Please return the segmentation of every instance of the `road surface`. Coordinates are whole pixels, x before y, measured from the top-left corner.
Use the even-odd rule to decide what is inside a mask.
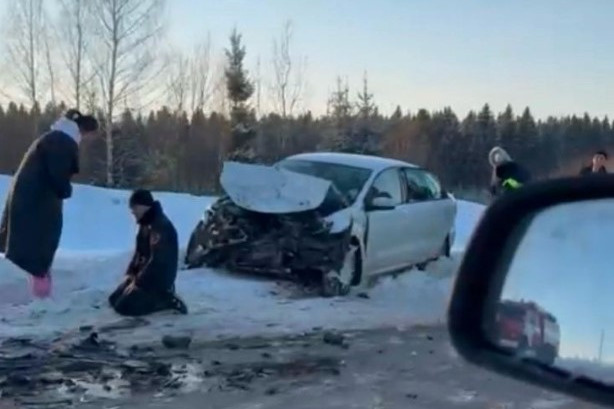
[[[435,409],[455,408],[522,409],[590,409],[598,407],[511,380],[468,365],[457,356],[450,345],[445,329],[427,327],[344,333],[344,337],[319,332],[274,340],[253,339],[222,341],[199,346],[194,345],[182,359],[200,366],[196,373],[206,374],[203,379],[192,379],[191,392],[180,391],[185,385],[175,390],[153,390],[137,396],[110,401],[84,404],[78,407],[95,409],[118,408],[201,409],[230,409],[313,409],[387,409],[398,408]]]

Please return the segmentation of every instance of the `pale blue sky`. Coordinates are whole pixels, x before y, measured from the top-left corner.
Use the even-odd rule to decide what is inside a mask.
[[[172,0],[167,3],[171,19],[169,33],[174,41],[189,44],[210,31],[215,47],[226,46],[228,34],[234,25],[244,34],[250,65],[254,65],[259,54],[263,64],[270,60],[271,38],[279,33],[284,20],[289,18],[295,23],[295,50],[309,58],[308,77],[310,84],[309,107],[322,108],[329,89],[333,88],[336,75],[347,76],[351,86],[359,86],[363,71],[368,70],[375,97],[384,110],[390,110],[397,104],[412,110],[422,107],[437,108],[450,105],[460,114],[489,102],[498,111],[510,102],[519,110],[528,104],[538,116],[588,112],[600,116],[614,113],[614,23],[614,2],[607,0],[520,0],[510,1],[474,0],[336,0],[266,0],[258,1],[236,0]]]
[[[614,115],[614,23],[614,0],[517,0],[511,1],[470,0],[167,0],[169,18],[168,33],[172,46],[189,48],[209,33],[218,56],[228,42],[228,35],[235,25],[244,35],[249,68],[254,72],[257,58],[261,59],[263,77],[270,73],[272,38],[280,33],[285,19],[291,19],[295,27],[294,51],[308,58],[307,77],[309,83],[306,107],[320,113],[338,75],[348,79],[354,95],[361,83],[363,72],[368,71],[373,92],[382,111],[390,112],[397,104],[414,112],[421,107],[437,109],[450,105],[461,115],[488,102],[498,112],[510,102],[518,112],[528,105],[540,116],[590,112],[596,116]],[[6,10],[12,0],[0,0]]]

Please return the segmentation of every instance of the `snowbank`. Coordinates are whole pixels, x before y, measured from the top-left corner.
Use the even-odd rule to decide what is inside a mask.
[[[120,252],[130,251],[134,245],[136,226],[128,207],[129,191],[105,189],[87,185],[75,185],[73,199],[64,202],[65,212],[63,232],[60,245],[60,254],[110,254]],[[165,211],[174,222],[183,245],[186,245],[189,235],[198,219],[202,216],[206,205],[212,202],[213,198],[162,192],[156,194],[156,199],[160,201]],[[10,177],[0,174],[0,208],[3,207],[10,181]]]
[[[352,296],[337,299],[297,298],[284,287],[270,281],[244,277],[203,269],[179,272],[177,289],[190,308],[189,316],[178,316],[164,313],[147,318],[149,325],[130,331],[129,340],[158,338],[160,333],[182,331],[209,337],[306,331],[314,327],[363,329],[385,326],[400,326],[437,323],[443,320],[449,292],[458,258],[434,263],[427,272],[414,272],[384,279],[368,292],[368,298],[358,297],[359,288]],[[128,192],[87,186],[76,185],[73,198],[66,202],[65,226],[60,248],[54,267],[54,297],[49,300],[31,300],[26,287],[26,275],[6,260],[0,258],[0,337],[23,335],[47,337],[75,332],[81,325],[101,326],[121,319],[108,308],[106,298],[122,276],[134,245],[135,224],[127,208]],[[212,198],[170,193],[156,193],[157,197],[176,226],[183,246],[187,243],[191,230]],[[481,206],[460,201],[455,251],[462,251],[481,212]],[[3,204],[9,181],[8,177],[0,175],[0,200]]]
[[[610,363],[602,363],[585,359],[573,358],[559,358],[556,363],[557,367],[563,368],[571,372],[577,376],[585,376],[611,385],[614,384],[614,364]]]
[[[481,217],[484,207],[483,205],[471,202],[463,201],[458,200],[458,211],[456,219],[456,237],[453,249],[454,252],[463,252],[471,238],[474,229]]]

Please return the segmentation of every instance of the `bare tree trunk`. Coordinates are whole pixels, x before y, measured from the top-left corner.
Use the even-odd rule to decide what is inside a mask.
[[[262,113],[261,108],[261,90],[262,86],[261,69],[261,62],[260,57],[259,55],[257,59],[256,74],[255,84],[256,88],[256,113],[258,118],[260,118]]]
[[[210,56],[211,46],[210,36],[208,33],[206,41],[196,46],[194,50],[194,55],[191,61],[189,76],[190,76],[191,104],[191,111],[203,110],[208,103],[211,97],[211,60]]]
[[[42,39],[44,35],[44,12],[42,0],[15,0],[11,5],[7,18],[7,25],[9,29],[7,41],[7,48],[10,66],[14,71],[16,82],[32,107],[39,101],[40,85],[40,67],[43,50]]]
[[[110,59],[110,71],[106,85],[107,97],[106,116],[108,121],[107,121],[105,133],[106,139],[106,152],[107,156],[106,167],[106,182],[108,186],[114,186],[114,159],[115,161],[114,152],[113,127],[114,110],[116,102],[115,95],[115,91],[117,67],[117,62],[119,42],[117,35],[117,30],[116,25],[120,24],[115,14],[113,18],[112,45]]]
[[[210,53],[210,41],[208,37],[206,41],[194,47],[194,48],[188,57],[180,53],[173,53],[169,58],[169,65],[168,93],[171,104],[179,112],[187,111],[191,114],[199,110],[203,110],[210,101],[212,93],[212,83]]]
[[[53,61],[50,50],[49,41],[49,36],[46,34],[44,44],[45,42],[45,54],[48,73],[49,79],[49,85],[50,95],[51,101],[54,106],[56,105],[56,97],[55,88],[56,82],[55,71]]]
[[[93,29],[92,46],[87,49],[93,50],[90,56],[98,81],[101,95],[104,101],[106,121],[106,183],[110,186],[114,186],[116,164],[123,163],[122,158],[116,158],[115,154],[136,157],[136,153],[124,151],[115,147],[113,127],[117,104],[139,97],[146,97],[147,87],[157,83],[153,78],[158,76],[154,49],[157,45],[157,40],[162,29],[162,12],[164,8],[164,0],[87,0],[90,6],[88,9]]]
[[[293,114],[303,95],[305,82],[304,79],[304,72],[307,61],[303,58],[296,63],[291,52],[291,46],[293,34],[293,27],[291,21],[286,21],[280,38],[273,41],[273,56],[272,60],[274,76],[272,87],[273,100],[277,111],[284,118]]]
[[[87,63],[85,50],[92,33],[88,28],[92,19],[88,7],[92,7],[87,0],[60,0],[61,14],[66,17],[58,28],[61,35],[61,42],[64,47],[64,63],[70,75],[70,79],[71,97],[76,108],[80,109],[85,87],[93,80],[93,74]]]
[[[34,11],[35,5],[33,0],[28,0],[28,12],[27,16],[28,26],[28,55],[31,59],[29,65],[29,76],[30,82],[29,86],[31,94],[30,95],[32,106],[36,103],[38,98],[37,91],[37,59],[39,51],[39,47],[37,35],[37,30],[41,28],[36,26]],[[41,6],[42,8],[42,1]]]
[[[291,21],[287,21],[284,25],[282,33],[279,39],[273,41],[273,56],[272,61],[273,65],[274,79],[272,87],[273,99],[276,111],[285,119],[293,114],[302,97],[304,89],[304,76],[305,60],[300,60],[297,65],[293,60],[291,49],[292,36],[293,34]],[[284,126],[280,135],[280,146],[282,152],[286,152],[289,138],[289,124],[284,120]]]

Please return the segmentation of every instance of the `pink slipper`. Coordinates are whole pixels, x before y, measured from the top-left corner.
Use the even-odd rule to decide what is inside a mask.
[[[46,298],[50,296],[52,288],[52,284],[51,275],[48,273],[41,277],[37,277],[33,276],[31,278],[31,290],[33,295],[38,298]]]

